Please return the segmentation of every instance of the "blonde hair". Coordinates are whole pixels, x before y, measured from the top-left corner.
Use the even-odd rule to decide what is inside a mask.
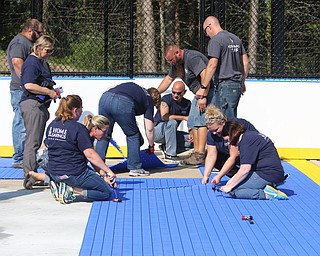
[[[105,126],[109,126],[110,122],[109,124],[109,119],[102,115],[98,115],[92,116],[91,114],[87,114],[84,118],[83,122],[84,126],[88,129],[89,133],[93,127],[97,127],[98,129],[102,129],[104,125]]]
[[[77,95],[68,95],[68,96],[61,98],[57,111],[55,113],[56,118],[61,118],[63,123],[68,120],[72,120],[73,119],[73,115],[72,111],[74,108],[78,108],[77,109],[82,107],[82,99]]]
[[[39,52],[38,49],[39,47],[44,48],[48,48],[52,49],[54,47],[54,43],[55,43],[54,39],[49,36],[45,35],[44,35],[40,37],[39,37],[34,44],[32,50],[34,53],[35,54],[38,56]]]
[[[227,119],[225,115],[223,114],[219,108],[212,104],[211,104],[206,107],[205,116],[206,122],[211,124],[216,123],[220,124],[227,121]]]

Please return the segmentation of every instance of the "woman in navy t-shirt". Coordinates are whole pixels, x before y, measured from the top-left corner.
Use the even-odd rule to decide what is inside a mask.
[[[21,85],[23,89],[23,93],[20,102],[21,111],[26,130],[26,134],[23,159],[23,167],[25,174],[23,185],[26,189],[32,189],[32,183],[28,174],[31,171],[37,172],[38,165],[36,159],[37,151],[41,146],[45,129],[46,123],[49,118],[49,113],[48,109],[51,101],[57,99],[58,95],[52,88],[53,83],[49,66],[47,60],[53,51],[54,41],[50,36],[41,36],[35,43],[32,49],[32,53],[27,58],[25,62],[23,63],[21,73]]]
[[[222,113],[220,109],[213,105],[208,105],[205,114],[208,129],[207,138],[207,155],[205,161],[204,175],[202,180],[202,184],[208,183],[211,172],[213,168],[219,169],[219,173],[210,181],[214,184],[218,184],[224,175],[231,177],[238,171],[239,159],[238,146],[229,145],[227,141],[222,137],[221,133],[224,126],[227,121],[227,117]],[[236,118],[229,118],[244,125],[247,130],[257,131],[255,127],[248,121],[244,119]]]
[[[222,131],[222,136],[227,139],[230,145],[238,146],[240,157],[240,170],[228,181],[226,185],[220,188],[221,192],[229,193],[236,198],[251,199],[287,199],[287,196],[282,192],[272,187],[271,185],[283,183],[284,177],[284,173],[278,153],[272,141],[266,136],[256,131],[247,131],[243,125],[235,121],[227,121]]]
[[[49,158],[47,174],[53,179],[55,183],[50,183],[51,191],[53,186],[59,187],[59,201],[62,203],[69,203],[76,199],[73,195],[80,195],[85,199],[102,201],[109,199],[112,192],[111,186],[116,186],[116,176],[102,160],[93,148],[92,141],[87,128],[82,124],[77,122],[82,113],[82,101],[80,97],[76,95],[69,95],[61,99],[58,110],[56,112],[56,119],[51,122],[46,131],[46,135],[45,144],[47,145]],[[105,181],[87,166],[88,160],[97,170],[101,170],[104,174]],[[104,134],[107,127],[104,127]]]

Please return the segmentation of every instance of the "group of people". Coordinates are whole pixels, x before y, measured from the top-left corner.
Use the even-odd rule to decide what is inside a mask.
[[[174,44],[169,44],[164,51],[164,58],[172,65],[168,73],[157,88],[146,89],[133,82],[119,84],[101,95],[98,106],[99,116],[86,116],[83,124],[78,122],[82,112],[82,99],[77,95],[69,95],[60,99],[58,109],[53,120],[45,132],[46,123],[49,118],[48,109],[52,100],[56,100],[60,96],[53,88],[54,83],[47,60],[54,50],[54,40],[50,37],[42,34],[42,23],[34,19],[27,20],[22,32],[13,39],[8,47],[8,59],[12,77],[10,86],[12,105],[15,115],[13,122],[13,142],[14,148],[13,167],[25,169],[24,187],[30,190],[37,181],[49,184],[53,197],[62,203],[67,203],[77,200],[107,200],[116,186],[116,176],[104,162],[115,123],[119,125],[126,136],[128,150],[127,165],[130,176],[147,176],[149,172],[143,169],[139,152],[144,140],[136,123],[136,116],[143,115],[146,138],[149,145],[145,152],[153,154],[155,143],[159,143],[164,156],[164,160],[176,162],[186,166],[191,165],[206,164],[202,184],[207,184],[212,170],[216,168],[220,171],[211,182],[217,185],[225,174],[231,178],[220,190],[237,198],[260,199],[287,199],[286,195],[275,187],[284,181],[284,173],[278,154],[271,140],[260,132],[248,121],[237,117],[237,108],[241,95],[246,90],[245,83],[248,71],[249,60],[241,40],[235,35],[222,29],[217,18],[210,15],[203,23],[204,32],[211,38],[208,45],[208,58],[198,51],[181,48]],[[48,164],[45,173],[37,173],[38,164],[36,154],[42,143],[44,133],[47,133],[44,143],[48,150]],[[178,153],[193,148],[193,152],[185,159],[179,161]],[[189,133],[176,130],[182,121],[186,121]],[[184,97],[186,90],[185,85],[194,95],[192,102]],[[171,93],[160,97],[172,84]],[[96,151],[92,144],[97,138]],[[94,170],[88,167],[88,161],[92,164]],[[153,108],[157,109],[156,115]]]

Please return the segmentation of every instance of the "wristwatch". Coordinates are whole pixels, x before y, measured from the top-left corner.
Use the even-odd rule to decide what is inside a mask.
[[[207,89],[207,86],[201,85],[200,88],[203,89]]]

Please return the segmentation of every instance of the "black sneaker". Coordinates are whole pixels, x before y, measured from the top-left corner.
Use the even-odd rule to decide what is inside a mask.
[[[165,145],[164,144],[160,144],[159,147],[160,150],[164,158],[166,157],[165,149]]]
[[[173,156],[165,154],[164,161],[171,162],[175,162],[176,163],[180,162],[180,160],[178,156]]]

